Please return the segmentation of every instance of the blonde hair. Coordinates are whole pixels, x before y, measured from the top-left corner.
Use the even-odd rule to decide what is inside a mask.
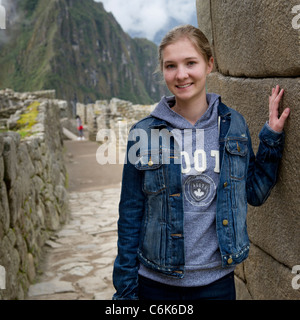
[[[186,38],[190,40],[195,47],[202,55],[207,63],[208,63],[212,55],[212,50],[209,41],[201,30],[191,25],[183,25],[174,28],[168,32],[162,40],[158,49],[159,64],[158,68],[161,72],[163,69],[163,51],[167,46],[176,42],[181,39]]]

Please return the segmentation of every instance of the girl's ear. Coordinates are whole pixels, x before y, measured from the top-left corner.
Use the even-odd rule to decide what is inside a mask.
[[[211,57],[208,62],[207,67],[207,75],[211,73],[213,69],[214,62],[214,58],[212,57]]]

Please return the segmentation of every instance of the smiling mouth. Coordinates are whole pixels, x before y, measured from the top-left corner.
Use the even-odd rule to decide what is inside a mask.
[[[190,84],[180,85],[176,85],[176,87],[180,89],[184,89],[189,87],[193,85],[193,83],[188,83]]]

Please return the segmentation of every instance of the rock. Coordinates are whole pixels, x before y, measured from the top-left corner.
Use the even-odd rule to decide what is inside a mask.
[[[15,180],[17,175],[17,148],[16,143],[14,137],[10,136],[5,136],[4,139],[4,149],[3,153],[4,167],[4,179],[8,186],[11,186]]]
[[[211,15],[211,0],[197,0],[196,2],[197,10],[198,16],[197,14],[198,20],[198,24],[200,29],[204,34],[207,38],[212,48],[214,60],[214,70],[212,71],[217,71],[217,61],[215,53],[213,43],[214,45],[213,36],[212,22]]]
[[[68,273],[69,274],[83,277],[90,273],[94,268],[94,267],[89,264],[89,263],[82,262],[84,263],[71,263],[63,266],[58,269],[58,271],[67,271]]]
[[[8,231],[10,223],[10,215],[8,199],[6,186],[4,182],[2,181],[0,181],[0,226],[0,241],[5,233]]]
[[[107,288],[107,284],[104,282],[98,277],[92,276],[94,277],[85,277],[77,281],[76,284],[86,293],[91,293],[100,292]]]
[[[68,105],[67,101],[63,100],[58,100],[57,102],[59,109],[60,114],[59,115],[60,118],[68,118],[69,116],[69,112]]]
[[[25,181],[28,187],[31,178],[33,178],[35,174],[35,169],[31,160],[26,143],[21,143],[18,149],[18,159],[20,167],[23,169],[21,173],[23,176],[22,180],[23,180],[25,184]]]
[[[34,259],[31,253],[28,253],[27,258],[28,264],[28,268],[27,272],[28,278],[31,283],[33,282],[36,276],[35,268],[34,263]]]
[[[264,252],[257,247],[252,245],[249,257],[245,262],[245,268],[247,287],[252,297],[256,300],[300,300],[300,290],[295,290],[292,286],[292,280],[295,275],[290,271],[292,270],[279,263],[269,255]]]
[[[13,130],[17,128],[18,124],[19,123],[17,123],[20,118],[20,115],[11,115],[9,119],[7,120],[6,125],[8,130]]]
[[[68,204],[68,195],[67,191],[64,186],[60,185],[57,185],[54,190],[54,193],[56,197],[57,202],[59,209],[59,211],[63,213],[64,212],[67,210]]]
[[[239,300],[253,300],[249,292],[247,287],[243,281],[237,277],[235,277],[235,281],[236,295],[236,299]]]
[[[45,204],[46,215],[45,219],[45,223],[47,228],[52,231],[58,230],[59,226],[60,226],[59,217],[57,210],[55,208],[54,204],[50,201],[46,201]]]
[[[45,244],[46,245],[52,248],[60,248],[62,245],[50,240],[47,240]]]
[[[300,199],[298,195],[298,190],[300,190],[300,174],[298,168],[298,164],[300,157],[300,150],[294,148],[298,141],[300,111],[297,107],[300,99],[300,83],[299,78],[280,78],[250,79],[226,77],[218,73],[213,73],[208,79],[208,91],[220,94],[224,103],[242,113],[245,117],[248,124],[251,135],[254,151],[257,151],[259,142],[258,135],[262,127],[268,119],[268,98],[272,87],[278,83],[285,91],[281,110],[286,107],[290,107],[292,116],[288,119],[285,129],[286,133],[286,143],[280,169],[278,183],[272,191],[271,196],[263,206],[256,208],[250,206],[248,210],[248,229],[251,241],[282,263],[291,268],[295,263],[300,255],[300,247],[294,244],[300,242],[299,233],[300,228],[299,215]]]
[[[82,244],[77,246],[76,245],[76,249],[85,251],[90,250],[94,250],[98,247],[97,246],[96,244]]]
[[[75,236],[79,236],[79,235],[78,231],[71,229],[67,229],[65,228],[63,229],[57,233],[57,234],[59,238],[64,237],[68,237],[68,238],[72,236],[77,237]]]
[[[33,95],[35,99],[38,98],[44,98],[51,99],[55,99],[56,93],[56,91],[54,90],[42,90],[40,91],[36,91],[29,94],[32,95]]]
[[[300,68],[299,31],[292,26],[292,20],[295,15],[292,14],[292,8],[300,3],[296,0],[292,0],[288,2],[284,0],[274,1],[270,0],[258,1],[254,3],[252,0],[238,1],[231,0],[221,1],[197,0],[199,28],[204,30],[208,37],[213,37],[213,41],[215,57],[217,61],[218,69],[223,75],[254,77],[275,77],[280,76],[287,77],[300,75]]]
[[[75,141],[78,140],[78,136],[73,133],[67,129],[65,128],[63,128],[63,133],[67,139]]]
[[[58,293],[62,293],[75,292],[74,288],[70,282],[63,281],[57,280],[59,279],[54,279],[54,280],[47,282],[38,283],[30,287],[28,292],[28,296],[31,297],[42,295],[49,295]]]
[[[24,185],[22,182],[21,178],[19,176],[17,179],[13,181],[13,185],[6,183],[8,194],[7,192],[8,197],[10,213],[10,223],[13,228],[17,225],[18,218],[19,220],[22,215],[24,211],[22,208],[23,202],[26,199],[25,194],[26,190],[26,186],[28,186],[28,181],[24,181]],[[25,184],[25,189],[24,187]]]

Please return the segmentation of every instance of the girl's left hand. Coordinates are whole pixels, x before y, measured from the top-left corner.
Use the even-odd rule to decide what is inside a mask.
[[[278,116],[279,103],[283,95],[285,89],[281,89],[279,93],[279,85],[277,85],[276,88],[272,88],[272,94],[269,98],[269,126],[275,131],[281,133],[283,130],[285,122],[288,117],[290,113],[290,109],[288,108],[287,107],[279,118],[279,114]]]

